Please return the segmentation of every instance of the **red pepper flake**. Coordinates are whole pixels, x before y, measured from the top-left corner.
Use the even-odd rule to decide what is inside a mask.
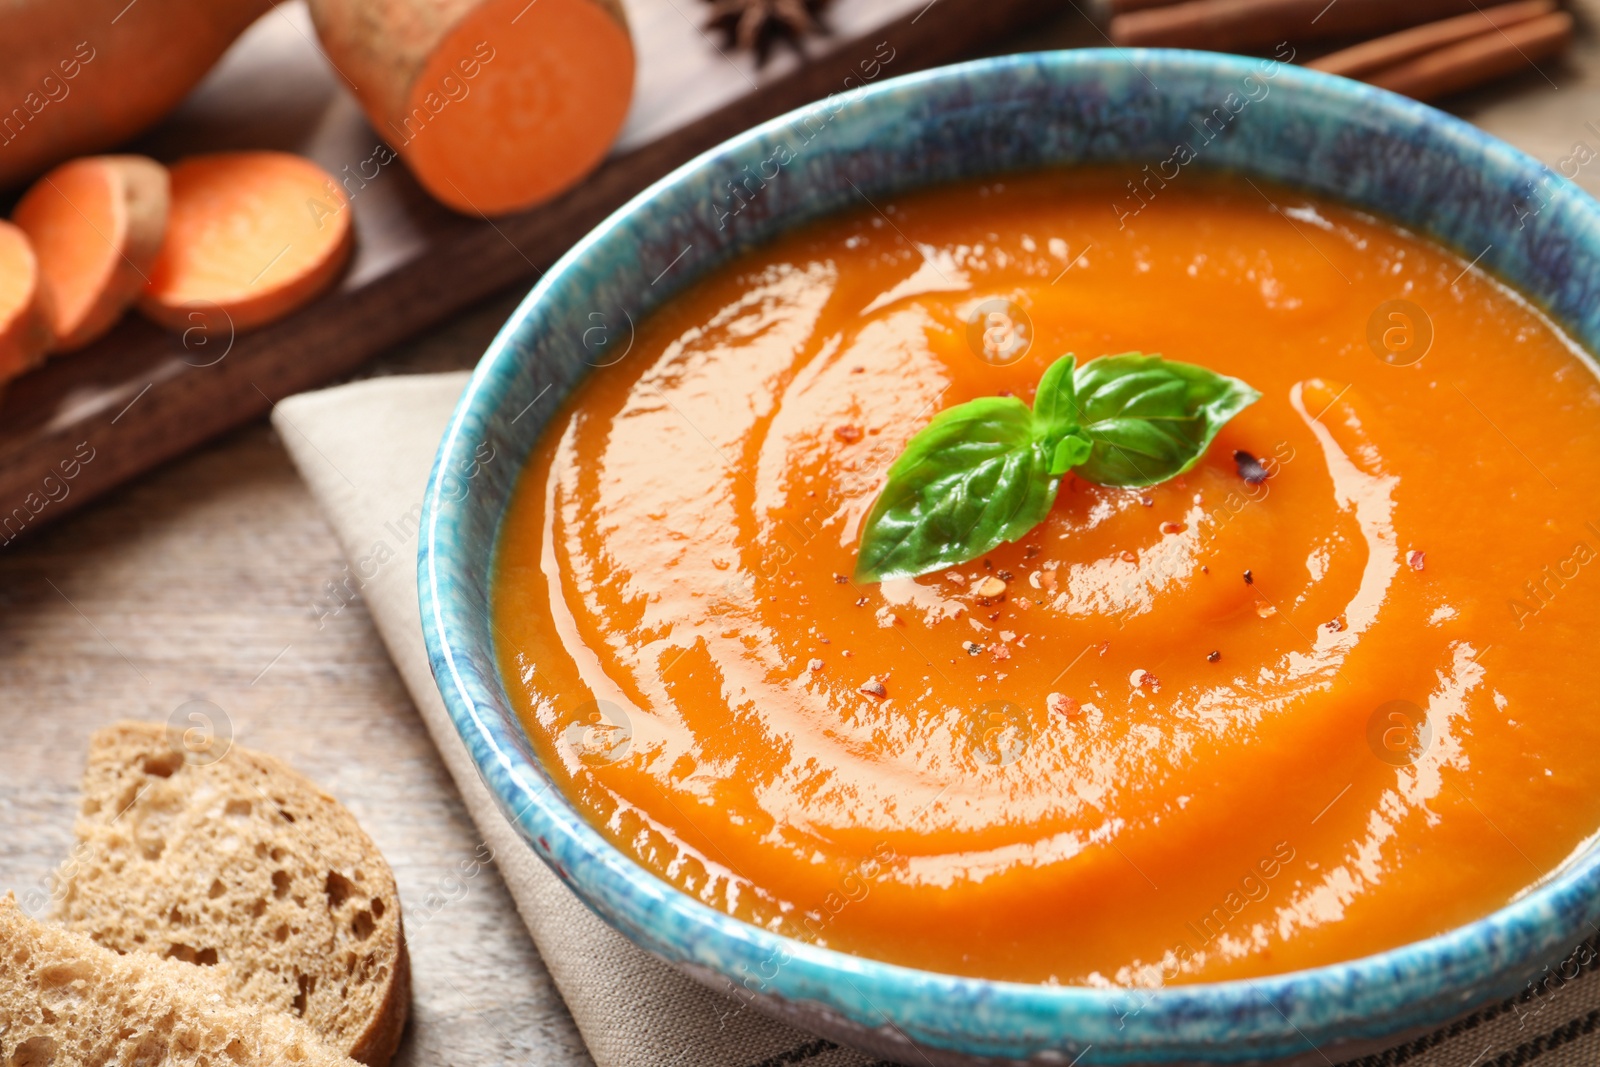
[[[1049,693],[1046,699],[1047,711],[1052,714],[1059,715],[1070,720],[1078,717],[1081,711],[1080,706],[1076,700],[1062,693]]]
[[[1334,618],[1325,624],[1326,628],[1331,632],[1337,633],[1344,629],[1344,624],[1342,620],[1338,618]]]
[[[863,607],[868,604],[868,597],[863,596],[854,602],[854,606]]]
[[[1109,640],[1103,640],[1098,648],[1098,654],[1103,657],[1109,652]]]
[[[858,693],[881,700],[887,697],[887,690],[885,685],[875,677],[870,678],[858,688]]]
[[[1002,661],[1010,658],[1010,652],[1005,644],[996,642],[989,647],[990,654],[995,661]]]
[[[1253,585],[1253,574],[1251,570],[1247,569],[1243,572],[1243,580],[1246,585]]]
[[[1147,494],[1142,494],[1139,498],[1140,504],[1145,507],[1153,507],[1154,502],[1152,497]]]
[[[1004,398],[1011,397],[1015,395],[1010,389],[999,391],[996,395],[999,397]]]
[[[1182,523],[1172,521],[1162,522],[1159,529],[1162,534],[1177,534],[1182,532],[1186,529],[1186,525]]]
[[[1012,571],[1001,569],[996,576],[1003,582],[1010,582],[1016,579]]]
[[[1132,672],[1130,676],[1130,684],[1136,688],[1147,689],[1153,692],[1160,692],[1160,680],[1150,672],[1141,668]]]
[[[849,424],[836,426],[832,433],[836,439],[847,444],[858,442],[863,436],[862,428]]]
[[[1039,546],[1035,544],[1028,544],[1024,546],[1024,559],[1031,559],[1038,555],[1041,550]]]
[[[836,573],[834,576],[834,581],[838,584],[846,584],[849,580],[848,576]]]
[[[1408,562],[1412,569],[1419,572],[1424,571],[1426,562],[1425,553],[1421,550],[1414,550],[1409,555]]]
[[[862,366],[853,366],[850,370],[850,374],[859,374],[864,373],[865,368]]]
[[[825,663],[819,658],[811,658],[807,668],[809,671],[816,672],[821,670]]]
[[[1125,562],[1132,563],[1137,563],[1137,556],[1132,550],[1123,550],[1120,554],[1120,559]]]
[[[1200,569],[1202,574],[1207,575],[1210,573],[1208,565],[1202,565]]]
[[[1213,650],[1205,656],[1208,663],[1216,663],[1220,661],[1221,657],[1220,650]]]

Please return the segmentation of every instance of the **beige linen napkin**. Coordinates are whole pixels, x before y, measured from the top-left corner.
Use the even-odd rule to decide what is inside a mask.
[[[636,947],[585,908],[524,844],[494,805],[445,711],[429,667],[423,643],[414,564],[422,497],[434,452],[468,376],[458,373],[373,379],[285,399],[274,410],[273,423],[340,540],[350,563],[350,578],[325,607],[332,612],[357,592],[364,600],[506,883],[598,1067],[780,1067],[860,1067],[873,1061],[868,1057],[784,1026],[698,985]],[[1564,961],[1553,965],[1518,998],[1484,1009],[1437,1032],[1358,1062],[1362,1067],[1585,1067],[1600,1064],[1599,932]]]

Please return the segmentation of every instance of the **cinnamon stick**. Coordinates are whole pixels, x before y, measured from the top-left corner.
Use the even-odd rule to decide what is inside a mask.
[[[1109,35],[1117,45],[1181,47],[1226,51],[1265,50],[1286,41],[1293,45],[1328,38],[1370,36],[1477,10],[1475,0],[1188,0],[1182,3],[1117,15],[1111,20]]]
[[[1493,30],[1506,28],[1557,11],[1557,0],[1518,0],[1471,14],[1443,20],[1368,41],[1324,56],[1304,64],[1309,68],[1349,77],[1360,77]]]
[[[1367,77],[1370,83],[1419,100],[1433,100],[1526,69],[1533,63],[1562,51],[1570,42],[1573,30],[1573,17],[1563,10],[1488,32],[1462,42],[1439,49]]]
[[[1114,15],[1160,7],[1172,6],[1184,0],[1110,0],[1109,7],[1110,12]]]

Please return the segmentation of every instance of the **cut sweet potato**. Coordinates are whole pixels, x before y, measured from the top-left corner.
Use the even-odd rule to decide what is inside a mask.
[[[615,0],[328,0],[311,0],[312,16],[329,57],[352,83],[375,129],[393,144],[422,185],[444,204],[463,213],[496,215],[530,206],[573,186],[603,158],[624,120],[632,94],[635,57],[624,14]]]
[[[13,378],[40,362],[53,341],[49,295],[43,283],[37,258],[24,232],[9,222],[0,221],[0,383]]]
[[[133,136],[162,117],[189,92],[244,29],[271,6],[274,0],[139,0],[8,0],[0,5],[0,42],[4,42],[4,62],[0,62],[0,187],[9,187],[36,176],[47,167],[77,155],[103,151]]]
[[[17,206],[12,217],[32,243],[53,309],[54,350],[66,351],[81,347],[107,331],[140,293],[160,247],[167,221],[170,186],[166,169],[154,160],[137,156],[102,156],[75,160],[52,170],[29,189]]]
[[[303,305],[334,283],[348,260],[353,242],[347,199],[326,172],[307,159],[286,153],[257,151],[213,154],[186,159],[171,167],[171,205],[165,238],[139,303],[140,310],[155,321],[178,331],[194,326],[197,315],[225,314],[235,330],[251,329],[280,317]]]

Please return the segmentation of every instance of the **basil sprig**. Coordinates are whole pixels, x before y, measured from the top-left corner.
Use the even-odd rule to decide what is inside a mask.
[[[859,582],[917,576],[977,558],[1000,544],[1018,539],[1045,519],[1068,470],[1089,481],[1112,486],[1140,487],[1157,484],[1189,470],[1203,455],[1222,426],[1261,395],[1246,383],[1197,366],[1133,352],[1093,360],[1078,369],[1071,354],[1055,361],[1042,376],[1032,409],[1015,397],[982,397],[943,411],[914,436],[890,468],[887,483],[865,524],[855,574]]]

